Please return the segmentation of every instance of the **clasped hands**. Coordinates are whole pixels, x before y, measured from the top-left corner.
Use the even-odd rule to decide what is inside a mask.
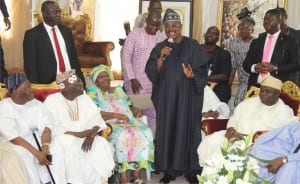
[[[98,132],[99,128],[99,127],[96,126],[91,129],[86,130],[87,135],[86,136],[83,142],[81,149],[85,152],[87,152],[91,150],[93,142],[94,142],[94,139]]]
[[[77,132],[67,131],[64,133],[67,134],[72,135],[79,138],[84,138],[84,141],[83,141],[81,149],[85,152],[87,152],[91,150],[94,139],[98,132],[99,128],[98,126],[94,126],[92,129],[88,129],[81,132]]]
[[[201,113],[203,114],[201,115],[205,118],[209,118],[212,117],[213,119],[217,119],[219,116],[219,112],[217,111],[210,110],[206,112]]]
[[[225,136],[230,142],[234,142],[238,140],[242,140],[243,138],[242,134],[241,134],[238,132],[232,127],[231,127],[227,129]]]
[[[269,72],[273,72],[275,69],[273,64],[267,62],[264,62],[256,64],[255,69],[256,72],[260,73],[260,72],[264,73]]]

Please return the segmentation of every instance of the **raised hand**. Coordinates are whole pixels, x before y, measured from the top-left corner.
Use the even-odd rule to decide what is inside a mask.
[[[189,78],[193,78],[194,76],[192,68],[190,64],[186,64],[182,63],[183,71],[186,77]]]

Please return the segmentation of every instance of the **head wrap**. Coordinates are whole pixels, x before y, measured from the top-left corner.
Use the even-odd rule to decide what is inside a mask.
[[[179,14],[175,12],[175,11],[169,8],[168,8],[165,13],[164,15],[163,22],[164,23],[171,21],[177,21],[181,22],[181,20]]]
[[[20,86],[23,82],[27,80],[26,76],[24,74],[20,73],[15,73],[10,75],[4,80],[4,82],[5,86],[9,92],[10,93],[11,93]]]
[[[56,83],[58,84],[63,82],[71,76],[75,74],[76,74],[76,73],[75,69],[70,69],[72,70],[69,70],[59,74],[57,74],[56,79]]]
[[[270,87],[278,90],[281,91],[282,85],[283,85],[282,81],[272,76],[268,76],[266,77],[262,80],[261,85],[262,86]]]
[[[241,23],[239,24],[243,24],[247,23],[252,25],[255,26],[255,20],[253,18],[249,17],[244,17],[246,18],[241,19]]]
[[[90,73],[89,76],[91,80],[95,83],[99,74],[104,71],[108,73],[110,80],[114,80],[113,74],[112,73],[110,67],[109,67],[105,65],[99,65],[95,67],[94,67]]]

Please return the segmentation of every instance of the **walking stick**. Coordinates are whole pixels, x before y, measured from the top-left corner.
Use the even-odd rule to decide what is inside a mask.
[[[46,166],[47,170],[53,183],[53,184],[57,184],[56,183],[53,176],[49,166],[47,164]],[[35,133],[34,132],[32,133],[34,138],[39,150],[42,151],[41,147]],[[48,157],[47,158],[48,160]]]

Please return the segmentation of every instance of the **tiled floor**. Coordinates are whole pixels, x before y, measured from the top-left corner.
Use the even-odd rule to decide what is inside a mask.
[[[141,171],[141,176],[144,183],[149,184],[158,184],[160,179],[163,177],[163,173],[158,174],[152,173],[151,172],[150,180],[147,180],[146,173],[146,171],[144,170]],[[185,178],[186,177],[180,176],[182,177],[177,177],[175,181],[170,182],[170,184],[188,184],[188,183]],[[118,181],[115,181],[114,183],[110,180],[111,183],[109,184],[118,184]],[[128,170],[127,175],[130,176],[130,172]],[[130,184],[132,184],[131,182]]]
[[[163,177],[163,173],[158,174],[152,173],[151,172],[151,176],[150,181],[147,181],[146,176],[146,172],[144,171],[142,171],[142,178],[145,183],[150,184],[158,184],[160,179]],[[170,182],[170,184],[188,184],[188,183],[185,178],[186,177],[180,176],[182,177],[177,177],[175,181]]]

